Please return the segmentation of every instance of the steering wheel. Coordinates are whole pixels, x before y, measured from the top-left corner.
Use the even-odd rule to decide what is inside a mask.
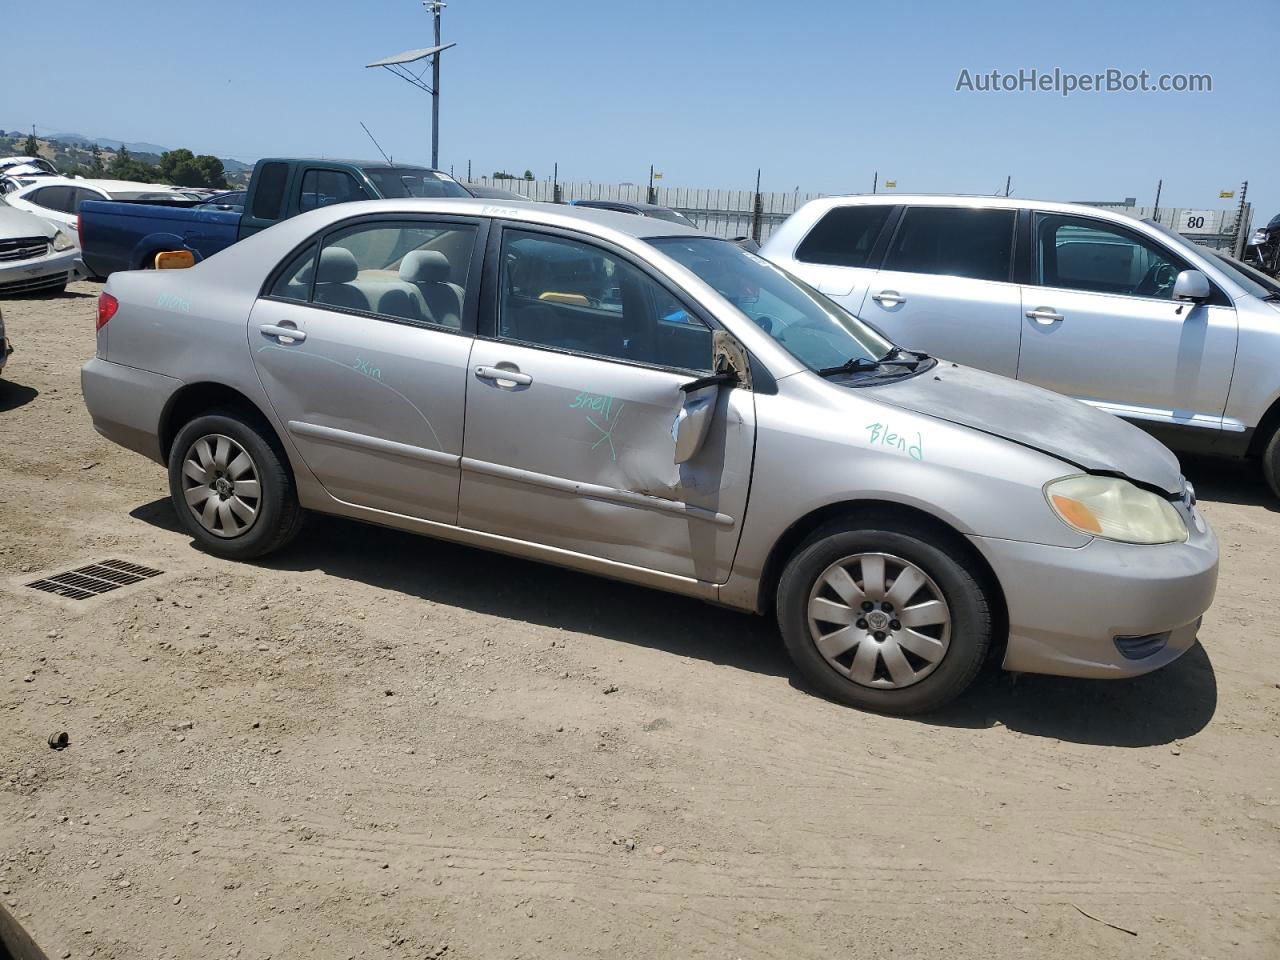
[[[1160,260],[1151,266],[1134,292],[1138,295],[1163,297],[1173,286],[1176,280],[1177,272],[1173,265],[1167,261]]]

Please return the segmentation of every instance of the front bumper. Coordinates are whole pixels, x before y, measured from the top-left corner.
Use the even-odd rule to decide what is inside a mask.
[[[1002,668],[1012,671],[1095,678],[1122,678],[1144,674],[1172,662],[1194,644],[1201,617],[1211,605],[1216,588],[1218,568],[1218,539],[1197,514],[1188,514],[1190,537],[1186,543],[1142,546],[1096,539],[1077,549],[979,537],[969,538],[990,563],[1003,589],[1009,613],[1009,640]]]
[[[43,292],[89,276],[78,248],[74,247],[65,251],[51,253],[37,258],[0,263],[0,296],[24,295]]]

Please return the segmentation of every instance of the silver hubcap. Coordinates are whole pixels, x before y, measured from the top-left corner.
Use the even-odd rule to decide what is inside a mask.
[[[829,566],[818,578],[810,594],[807,611],[811,638],[826,661],[842,675],[862,685],[879,688],[901,688],[915,683],[930,675],[944,659],[949,646],[951,617],[948,606],[939,588],[923,570],[908,561],[884,553],[865,553],[846,557]]]
[[[249,454],[234,440],[224,435],[208,435],[197,439],[189,448],[183,460],[183,492],[188,507],[204,529],[219,537],[232,538],[242,535],[252,527],[257,518],[261,504],[261,487],[256,466]]]

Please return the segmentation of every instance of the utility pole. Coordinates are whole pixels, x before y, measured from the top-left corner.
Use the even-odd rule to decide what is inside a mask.
[[[1244,180],[1241,185],[1234,232],[1232,240],[1232,255],[1237,259],[1242,259],[1246,244],[1248,225],[1244,222],[1246,218],[1247,206],[1246,201],[1248,181]]]
[[[1153,220],[1157,223],[1159,223],[1159,207],[1162,190],[1162,178],[1158,180],[1153,215]]]
[[[367,64],[367,68],[382,67],[432,96],[432,141],[431,164],[433,168],[439,169],[439,102],[440,56],[443,51],[457,44],[441,44],[441,11],[447,4],[442,0],[422,0],[423,5],[433,14],[435,46],[426,48],[408,51]],[[407,66],[429,58],[433,81],[428,85],[422,78],[426,70],[416,74]]]
[[[446,4],[441,0],[424,0],[424,4],[432,11],[434,26],[434,46],[438,49],[432,58],[432,158],[431,165],[433,169],[438,169],[439,146],[439,110],[440,88],[440,52],[438,48],[441,46],[441,11]]]
[[[872,193],[875,194],[877,193],[878,183],[878,171],[873,172],[873,186]]]
[[[1010,196],[1011,188],[1011,175],[1007,175],[1006,181],[1006,185],[1004,195],[1006,198]]]

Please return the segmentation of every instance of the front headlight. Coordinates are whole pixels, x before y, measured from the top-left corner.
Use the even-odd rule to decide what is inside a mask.
[[[1083,475],[1064,478],[1047,484],[1044,491],[1050,506],[1063,522],[1081,533],[1127,543],[1140,544],[1154,544],[1186,541],[1188,535],[1186,526],[1181,516],[1170,502],[1123,479]]]
[[[60,229],[58,229],[53,240],[53,250],[56,252],[62,252],[72,248],[74,245],[73,241]]]

